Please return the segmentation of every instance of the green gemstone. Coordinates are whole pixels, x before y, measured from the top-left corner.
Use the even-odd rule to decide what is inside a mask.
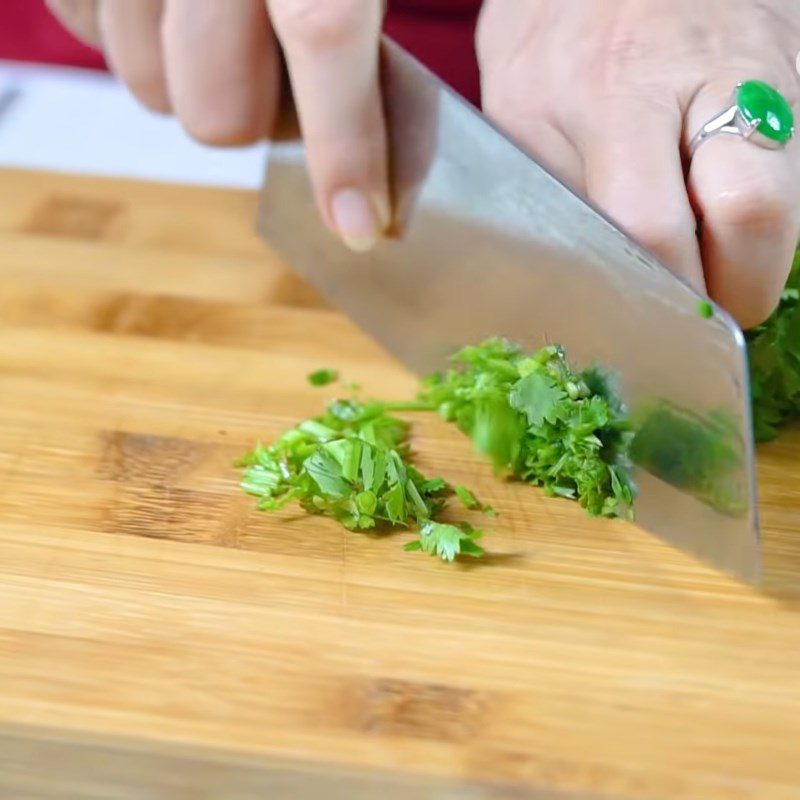
[[[760,134],[781,143],[785,143],[792,137],[794,129],[794,115],[791,107],[782,94],[765,82],[754,80],[750,80],[738,85],[736,93],[736,103],[744,119],[750,122],[754,120],[760,120],[757,130]]]

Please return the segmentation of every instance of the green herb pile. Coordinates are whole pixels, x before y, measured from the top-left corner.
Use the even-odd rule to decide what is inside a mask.
[[[441,477],[426,478],[410,462],[409,425],[392,414],[396,411],[435,411],[461,428],[502,473],[541,487],[549,494],[577,500],[591,515],[629,516],[633,494],[622,455],[628,435],[619,410],[594,374],[572,372],[560,347],[546,347],[529,356],[505,340],[491,339],[454,355],[452,370],[426,379],[419,400],[406,403],[361,402],[354,399],[333,401],[322,416],[300,423],[267,447],[260,444],[236,463],[244,471],[241,486],[258,500],[258,509],[272,512],[295,500],[307,512],[332,517],[350,530],[382,532],[415,526],[419,537],[405,546],[452,561],[459,556],[479,557],[485,552],[478,542],[484,533],[465,522],[452,524],[436,521],[450,497],[455,496],[465,509],[494,516],[493,508],[483,505],[467,487],[450,485]],[[336,372],[326,369],[310,374],[311,385],[322,386],[336,380]]]
[[[421,550],[449,561],[460,555],[479,557],[484,552],[477,541],[483,534],[465,522],[453,525],[434,521],[454,490],[440,477],[426,478],[409,462],[408,424],[389,413],[386,404],[339,400],[330,404],[325,414],[289,430],[267,448],[260,444],[236,463],[244,470],[241,486],[250,494],[257,497],[259,510],[274,511],[295,500],[307,512],[332,517],[351,530],[387,530],[395,527],[418,526],[419,538],[405,546],[410,550]],[[477,508],[479,504],[472,493],[463,487],[456,487],[455,491],[467,507]]]
[[[779,427],[800,415],[800,249],[795,260],[778,308],[766,322],[746,334],[749,357],[755,436],[758,441],[765,441],[775,437]]]
[[[629,516],[633,493],[623,455],[629,438],[628,425],[597,374],[573,372],[561,348],[549,345],[530,355],[503,339],[490,339],[477,346],[464,348],[452,358],[454,368],[426,379],[420,399],[434,407],[444,419],[455,424],[471,438],[476,448],[490,458],[498,471],[544,489],[547,494],[576,499],[592,516]]]

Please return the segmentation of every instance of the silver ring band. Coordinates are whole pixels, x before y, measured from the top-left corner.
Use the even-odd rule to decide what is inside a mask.
[[[700,145],[720,134],[734,135],[747,140],[752,140],[760,146],[765,148],[774,150],[783,149],[786,145],[762,135],[757,130],[762,121],[757,118],[751,122],[745,119],[739,110],[738,105],[734,103],[704,125],[698,133],[694,136],[689,145],[689,157],[692,158]]]
[[[719,135],[733,135],[767,149],[776,150],[783,149],[792,137],[794,132],[794,116],[788,101],[773,87],[761,81],[751,80],[738,84],[734,91],[729,105],[705,124],[689,143],[689,157],[692,158],[701,144]]]

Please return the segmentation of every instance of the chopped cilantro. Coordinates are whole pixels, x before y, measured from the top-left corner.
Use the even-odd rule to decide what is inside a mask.
[[[800,415],[800,251],[798,251],[778,308],[766,322],[746,333],[749,358],[755,439],[762,441],[774,438],[781,426]]]
[[[336,381],[339,376],[336,370],[328,368],[321,368],[309,374],[307,379],[312,386],[319,387],[324,386]]]
[[[464,507],[469,510],[477,510],[490,516],[496,516],[496,513],[491,506],[484,505],[480,502],[472,491],[463,485],[457,485],[453,487],[453,491]]]
[[[466,487],[457,484],[454,488],[455,494],[466,508],[472,510],[479,508],[480,504],[474,494]]]
[[[261,510],[274,510],[295,497],[307,511],[333,516],[349,528],[373,528],[381,521],[402,525],[429,519],[440,509],[446,484],[442,481],[428,481],[407,462],[407,425],[399,419],[388,415],[379,403],[362,404],[354,401],[338,401],[331,404],[325,414],[287,431],[270,447],[259,446],[239,461],[237,465],[244,469],[243,488],[258,498]]]
[[[390,414],[382,403],[362,403],[351,399],[332,402],[323,416],[306,421],[287,431],[268,448],[260,444],[236,463],[243,471],[241,487],[258,499],[258,509],[272,512],[295,500],[306,512],[332,517],[351,530],[384,530],[415,525],[420,527],[419,549],[437,554],[449,562],[460,554],[476,557],[484,551],[473,542],[480,535],[463,522],[459,528],[439,525],[433,521],[453,491],[442,477],[425,478],[408,460],[408,424]]]
[[[455,423],[494,464],[500,472],[544,488],[547,494],[576,499],[592,515],[629,517],[634,491],[629,479],[625,451],[630,437],[626,420],[596,373],[576,373],[571,369],[561,348],[551,345],[531,354],[523,353],[519,347],[503,339],[493,339],[463,349],[452,358],[454,366],[445,373],[438,373],[425,380],[420,399],[434,406],[445,420]]]
[[[536,371],[520,379],[513,387],[509,396],[509,403],[511,407],[525,414],[529,426],[542,426],[546,421],[552,424],[556,422],[556,413],[559,402],[567,396],[566,391],[556,386],[555,380],[549,375]]]
[[[477,558],[483,555],[485,551],[476,541],[483,535],[481,531],[474,529],[467,522],[456,525],[427,521],[421,526],[419,538],[406,544],[404,549],[408,551],[420,551],[440,557],[444,561],[452,562],[459,555],[463,555]]]

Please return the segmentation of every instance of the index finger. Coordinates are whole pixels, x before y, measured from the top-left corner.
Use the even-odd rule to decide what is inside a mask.
[[[373,245],[389,224],[386,132],[381,100],[379,73],[379,49],[383,7],[382,0],[267,0],[274,29],[284,49],[302,132],[307,148],[311,178],[320,212],[327,225],[355,250],[365,250]]]

